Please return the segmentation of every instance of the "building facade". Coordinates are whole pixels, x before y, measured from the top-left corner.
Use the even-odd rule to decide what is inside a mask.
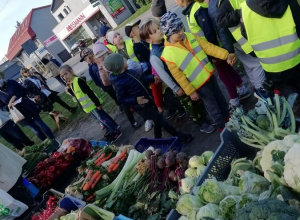
[[[40,60],[45,57],[53,57],[60,62],[64,62],[71,57],[69,53],[57,38],[57,36],[53,33],[52,29],[57,25],[57,21],[52,15],[50,11],[51,5],[47,5],[39,8],[32,9],[22,22],[19,25],[13,36],[11,37],[7,53],[7,58],[11,61],[16,58],[26,67],[30,68],[31,67],[35,68],[38,71],[43,72],[44,67]],[[33,40],[37,48],[32,54],[28,54],[22,47],[23,44],[29,40]]]
[[[2,73],[0,77],[2,78],[2,76],[5,80],[10,79],[12,79],[17,80],[20,76],[20,71],[22,67],[21,63],[16,59],[9,61],[8,60],[1,64],[0,65],[0,72]]]
[[[55,28],[53,28],[53,31],[57,37],[70,53],[72,47],[78,40],[82,39],[86,39],[90,38],[93,39],[99,36],[98,30],[102,22],[106,23],[113,28],[124,21],[133,14],[136,10],[136,8],[131,0],[101,0],[96,4],[92,5],[89,0],[52,0],[51,10],[52,14],[58,23],[59,22]]]

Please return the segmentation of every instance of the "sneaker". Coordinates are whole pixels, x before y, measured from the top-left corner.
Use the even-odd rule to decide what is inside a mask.
[[[180,113],[178,117],[181,119],[186,118],[187,117],[187,113],[185,112],[181,114]]]
[[[200,132],[202,132],[208,134],[209,134],[215,131],[216,127],[205,122],[200,126]]]
[[[193,136],[189,134],[185,134],[180,132],[178,134],[179,141],[183,143],[189,143],[193,138]]]
[[[105,138],[109,137],[110,133],[111,135],[110,131],[107,130],[104,136]]]
[[[137,122],[136,121],[133,125],[132,123],[132,127],[135,129],[137,129],[141,127],[141,126],[142,125]]]
[[[228,106],[229,111],[229,115],[231,116],[237,108],[243,107],[239,104],[240,105],[232,105],[230,102],[229,104],[229,108]]]
[[[119,131],[119,132],[113,134],[111,144],[115,142],[122,136],[122,132]]]
[[[249,98],[251,95],[251,94],[248,90],[243,94],[239,94],[239,100],[241,100]]]
[[[123,114],[124,112],[124,110],[122,106],[120,106],[119,109],[120,114]]]
[[[152,120],[146,120],[145,125],[145,131],[148,132],[152,129],[153,125],[154,124]]]
[[[176,113],[172,114],[167,114],[165,118],[168,120],[172,120],[174,117]]]
[[[267,102],[267,98],[270,98],[274,96],[274,94],[273,93],[268,91],[263,88],[259,88],[261,89],[257,89],[254,94],[254,96],[262,101]]]

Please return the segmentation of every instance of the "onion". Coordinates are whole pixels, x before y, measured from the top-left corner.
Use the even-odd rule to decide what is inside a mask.
[[[176,163],[182,163],[185,159],[183,155],[179,153],[179,154],[176,155]]]
[[[187,154],[183,152],[179,152],[181,153],[176,154],[183,158],[187,160],[188,158]]]
[[[187,160],[183,160],[182,165],[184,170],[188,169],[188,161]]]
[[[177,182],[177,177],[174,171],[172,170],[170,171],[168,176],[170,180],[175,182],[176,180]]]
[[[147,159],[151,159],[151,155],[153,155],[153,151],[151,150],[147,150],[145,153],[145,155]]]
[[[154,151],[154,153],[157,157],[158,156],[162,155],[162,150],[158,148]]]
[[[173,166],[174,165],[176,161],[174,156],[172,155],[168,155],[165,160],[166,165],[169,167]]]
[[[160,158],[157,162],[157,167],[160,169],[164,169],[166,166],[165,160],[162,158]]]

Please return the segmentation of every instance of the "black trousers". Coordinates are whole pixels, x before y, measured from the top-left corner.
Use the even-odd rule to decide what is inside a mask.
[[[69,111],[73,108],[70,106],[59,97],[56,92],[52,92],[48,97],[52,104],[56,102]]]
[[[178,136],[178,133],[172,125],[170,125],[163,115],[159,113],[156,107],[153,103],[152,103],[144,105],[141,109],[136,110],[137,113],[147,120],[152,120],[154,123],[154,134],[155,138],[161,138],[162,136],[162,127],[169,133],[174,136]]]
[[[183,114],[185,111],[184,107],[182,106],[180,101],[175,95],[173,91],[168,87],[167,87],[164,94],[163,98],[164,100],[164,105],[166,106],[166,110],[167,108],[169,114],[172,115],[178,110],[179,114]]]
[[[13,122],[14,121],[9,120],[1,129],[0,127],[0,134],[4,139],[10,143],[16,148],[19,150],[21,150],[26,146],[30,146],[34,145],[34,142],[29,139],[19,127],[18,125]]]

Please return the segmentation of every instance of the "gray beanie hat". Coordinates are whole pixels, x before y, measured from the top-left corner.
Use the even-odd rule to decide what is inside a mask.
[[[124,66],[124,59],[122,55],[117,53],[112,53],[114,54],[111,54],[104,59],[104,65],[105,69],[113,73],[113,74],[117,74],[121,73],[122,70]]]
[[[168,37],[177,32],[181,30],[180,29],[184,27],[183,24],[183,23],[179,17],[174,13],[169,11],[163,15],[160,20],[160,26],[163,33]]]

